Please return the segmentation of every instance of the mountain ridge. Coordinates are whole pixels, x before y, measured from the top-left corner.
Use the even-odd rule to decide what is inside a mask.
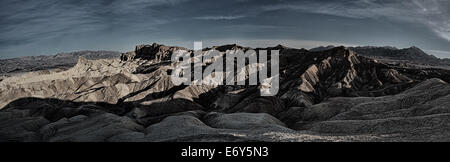
[[[108,51],[104,50],[96,51],[84,50],[82,51],[71,52],[65,53],[60,53],[53,55],[28,56],[24,56],[16,58],[4,59],[0,59],[0,75],[3,75],[15,73],[29,72],[33,71],[55,69],[59,68],[63,69],[67,69],[75,65],[78,61],[78,57],[82,56],[88,59],[97,59],[112,58],[120,56],[120,52],[114,51]]]
[[[178,47],[155,44],[137,45],[135,51],[123,53],[120,57],[95,60],[91,60],[80,57],[76,65],[64,71],[34,72],[3,78],[0,82],[0,141],[153,141],[299,141],[449,141],[449,116],[450,78],[450,70],[431,68],[420,68],[390,64],[360,55],[349,48],[341,46],[323,51],[311,51],[280,46],[254,49],[280,50],[280,92],[274,96],[261,96],[258,85],[173,85],[170,74],[174,67],[169,60]],[[232,44],[203,49],[203,53],[214,48],[221,51],[221,57],[228,50],[248,50],[252,48]]]
[[[435,56],[427,53],[415,46],[413,46],[406,48],[399,49],[395,47],[386,46],[382,47],[372,46],[358,46],[356,47],[347,47],[352,50],[364,56],[373,58],[377,59],[381,59],[384,61],[396,63],[408,63],[415,64],[432,66],[437,67],[443,67],[448,69],[450,66],[450,59],[442,59]],[[314,51],[320,51],[336,47],[334,46],[320,46],[309,50]]]

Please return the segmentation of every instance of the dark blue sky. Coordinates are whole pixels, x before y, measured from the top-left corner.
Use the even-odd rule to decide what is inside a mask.
[[[246,46],[259,47],[280,44],[301,48],[310,48],[322,45],[346,45],[351,46],[362,45],[408,47],[416,46],[440,57],[450,57],[450,24],[450,0],[444,0],[259,0],[75,0],[0,0],[0,58],[7,58],[31,55],[51,54],[81,50],[108,50],[129,51],[133,50],[135,45],[155,42],[171,45],[177,45],[192,48],[194,41],[203,41],[204,46],[219,45],[227,43],[236,43]]]

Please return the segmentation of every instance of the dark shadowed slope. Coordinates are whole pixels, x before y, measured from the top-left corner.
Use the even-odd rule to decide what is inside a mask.
[[[360,55],[381,60],[388,63],[392,63],[396,64],[400,63],[407,64],[417,64],[421,65],[438,67],[443,68],[450,69],[450,59],[441,59],[429,54],[418,48],[414,46],[410,47],[411,48],[398,49],[394,47],[386,47],[364,46],[360,47],[347,47],[350,49]],[[334,48],[334,46],[328,46],[324,47],[322,46],[315,48],[309,50],[312,51],[321,51],[329,49]]]

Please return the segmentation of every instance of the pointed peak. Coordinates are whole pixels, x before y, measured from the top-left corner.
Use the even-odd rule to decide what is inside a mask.
[[[79,56],[78,59],[78,64],[84,64],[88,63],[88,60],[83,56]]]
[[[79,56],[78,59],[77,64],[74,66],[83,67],[87,66],[91,64],[92,64],[89,60],[82,56]]]
[[[416,46],[412,46],[408,48],[406,48],[406,50],[420,52],[421,53],[425,53],[425,52]]]
[[[277,49],[288,49],[290,48],[281,44],[279,44],[276,46],[272,48]]]
[[[279,44],[276,46],[274,47],[283,48],[287,48],[287,47],[281,44]]]
[[[243,47],[237,44],[226,44],[228,45],[217,46],[213,46],[212,48],[219,51],[224,52],[227,50],[231,50],[244,49],[248,49],[245,47]]]
[[[411,46],[410,49],[420,49],[416,46]]]

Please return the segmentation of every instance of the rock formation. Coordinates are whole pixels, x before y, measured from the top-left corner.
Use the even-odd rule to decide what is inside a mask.
[[[342,47],[313,51],[290,48],[280,45],[273,47],[254,49],[280,50],[280,90],[276,96],[260,96],[258,85],[235,86],[215,85],[174,85],[170,77],[173,67],[170,61],[171,55],[178,50],[194,51],[185,48],[160,45],[155,43],[151,45],[138,45],[135,51],[124,53],[118,58],[91,60],[80,57],[77,64],[68,70],[60,71],[36,71],[0,79],[0,141],[247,141],[450,141],[450,104],[450,72],[444,69],[412,67],[389,64],[363,56],[349,48]],[[202,49],[204,53],[215,49],[223,54],[228,50],[248,50],[252,48],[235,45],[225,45]]]

